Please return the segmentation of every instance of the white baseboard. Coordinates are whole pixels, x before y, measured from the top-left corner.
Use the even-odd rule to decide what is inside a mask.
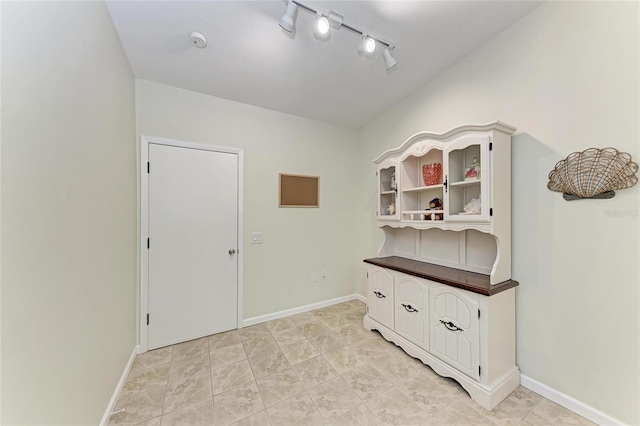
[[[354,294],[354,300],[359,300],[364,303],[366,304],[367,302],[367,300],[365,296],[358,294]]]
[[[599,425],[623,425],[624,423],[574,398],[544,384],[529,377],[521,374],[521,385],[564,407],[589,420]]]
[[[135,346],[122,374],[118,383],[110,400],[101,420],[99,424],[101,426],[105,426],[108,424],[110,415],[115,409],[116,404],[119,396],[128,376],[136,356],[139,350],[139,345]]]
[[[353,300],[359,300],[366,303],[366,300],[364,296],[357,294],[350,295],[328,300],[294,308],[272,313],[246,319],[243,321],[242,326],[245,327],[281,318],[309,311]]]

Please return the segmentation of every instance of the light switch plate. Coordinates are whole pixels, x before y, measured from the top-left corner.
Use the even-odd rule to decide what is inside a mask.
[[[251,243],[254,244],[262,244],[263,242],[263,236],[262,232],[252,232],[251,237],[252,235],[252,239]]]

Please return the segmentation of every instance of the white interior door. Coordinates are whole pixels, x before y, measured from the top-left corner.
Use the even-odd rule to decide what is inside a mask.
[[[228,330],[237,328],[238,290],[238,263],[236,250],[238,246],[238,156],[234,154],[149,143],[148,207],[149,245],[148,254],[149,276],[148,295],[149,320],[148,329],[148,348],[152,349]]]

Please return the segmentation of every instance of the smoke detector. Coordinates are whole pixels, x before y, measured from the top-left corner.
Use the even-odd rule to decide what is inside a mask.
[[[207,46],[207,42],[206,38],[202,33],[198,32],[191,32],[190,34],[190,38],[193,45],[198,48],[204,48]]]

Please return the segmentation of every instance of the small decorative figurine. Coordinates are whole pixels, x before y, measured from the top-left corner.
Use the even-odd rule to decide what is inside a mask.
[[[440,211],[443,210],[443,205],[441,199],[436,197],[432,199],[429,203],[429,208],[425,210],[428,212],[424,216],[424,220],[443,220],[443,215],[441,212],[435,213],[437,212],[430,212],[430,210]]]
[[[472,162],[465,170],[464,180],[476,180],[480,178],[480,163],[477,157],[474,157]]]
[[[395,205],[396,204],[392,203],[388,206],[387,210],[391,216],[395,214]]]
[[[413,221],[414,219],[414,215],[412,214],[410,214],[410,220]]]
[[[393,172],[391,173],[390,182],[390,190],[395,190],[397,186],[397,185],[395,177],[395,172]]]

